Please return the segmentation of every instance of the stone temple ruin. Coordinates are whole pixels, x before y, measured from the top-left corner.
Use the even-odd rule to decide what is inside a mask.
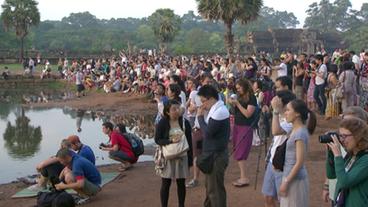
[[[319,51],[323,48],[327,51],[330,52],[338,48],[345,48],[346,46],[341,36],[337,33],[322,33],[317,30],[303,29],[268,29],[268,31],[248,32],[245,38],[245,44],[241,46],[240,51],[250,53],[255,53],[260,51],[264,51],[273,54],[278,54],[284,51],[291,51],[295,53],[302,53],[313,54]]]

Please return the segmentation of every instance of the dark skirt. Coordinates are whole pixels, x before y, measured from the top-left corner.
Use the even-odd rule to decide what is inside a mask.
[[[237,125],[235,123],[233,130],[233,139],[234,155],[234,159],[238,161],[243,160],[247,160],[249,154],[251,149],[253,138],[253,129],[251,126],[247,126]]]

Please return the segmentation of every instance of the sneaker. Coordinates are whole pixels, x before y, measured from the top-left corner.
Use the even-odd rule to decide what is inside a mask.
[[[35,192],[39,192],[48,189],[44,186],[41,186],[37,184],[35,184],[33,185],[28,187],[27,189]]]
[[[189,188],[193,188],[198,186],[199,184],[199,182],[198,181],[193,179],[194,180],[192,180],[186,184],[186,187]]]
[[[80,205],[85,204],[91,199],[88,197],[82,197],[78,195],[73,195],[74,201],[76,205]]]

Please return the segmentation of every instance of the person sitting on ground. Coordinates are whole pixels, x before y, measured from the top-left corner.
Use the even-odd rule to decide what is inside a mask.
[[[101,189],[101,176],[96,166],[89,161],[85,158],[74,153],[68,149],[60,149],[56,156],[59,162],[63,164],[66,168],[65,167],[63,174],[59,178],[61,182],[55,185],[56,190],[61,190],[72,189],[76,191],[79,195],[83,197],[79,202],[89,200],[89,197],[96,195]]]
[[[8,80],[9,78],[10,73],[8,67],[5,66],[4,69],[6,70],[2,73],[1,77],[2,76],[4,80]]]
[[[63,171],[64,167],[57,159],[55,155],[39,163],[36,167],[37,171],[40,173],[40,177],[38,179],[36,184],[29,187],[28,189],[35,191],[39,191],[45,189],[47,185],[48,182],[54,179],[59,177],[60,173]],[[60,149],[66,148],[67,149],[71,148],[71,144],[68,140],[64,139],[61,143]]]
[[[104,134],[108,135],[111,143],[110,145],[102,145],[101,144],[100,149],[104,151],[109,151],[109,157],[114,160],[118,161],[122,163],[122,167],[119,167],[119,171],[124,171],[130,168],[137,160],[137,159],[134,154],[131,146],[128,141],[124,138],[124,136],[115,131],[112,123],[110,122],[106,122],[102,124],[102,129],[104,133]]]
[[[67,138],[67,139],[70,143],[71,144],[71,148],[75,151],[81,156],[85,158],[95,165],[95,156],[93,151],[89,146],[82,143],[77,135],[72,135]]]

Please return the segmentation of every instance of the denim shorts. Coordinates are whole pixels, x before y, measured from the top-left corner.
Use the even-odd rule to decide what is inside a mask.
[[[279,190],[282,180],[283,173],[280,171],[276,171],[274,170],[271,162],[268,162],[264,177],[264,180],[262,188],[262,193],[266,196],[270,196],[275,198],[276,199],[278,198],[278,194]]]
[[[109,157],[112,159],[116,160],[116,158],[119,160],[130,162],[131,162],[134,160],[127,155],[127,154],[120,150],[117,151],[110,151],[109,153]]]

